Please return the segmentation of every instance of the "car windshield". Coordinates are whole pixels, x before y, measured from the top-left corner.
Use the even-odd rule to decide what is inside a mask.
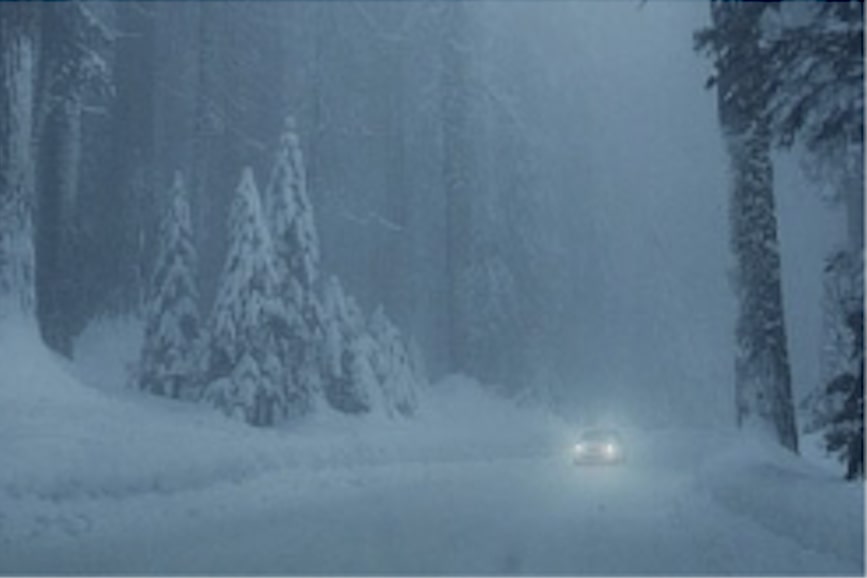
[[[608,430],[591,430],[584,432],[581,436],[581,440],[589,442],[619,441],[619,437],[615,432]]]

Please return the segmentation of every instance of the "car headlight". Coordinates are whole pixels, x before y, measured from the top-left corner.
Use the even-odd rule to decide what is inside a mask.
[[[579,454],[583,453],[585,450],[584,444],[579,443],[574,446],[574,451]]]
[[[617,453],[617,447],[614,443],[609,443],[605,445],[604,450],[606,456],[610,457],[614,457]]]

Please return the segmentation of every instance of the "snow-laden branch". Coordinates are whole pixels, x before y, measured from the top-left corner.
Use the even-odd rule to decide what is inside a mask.
[[[371,225],[380,227],[392,233],[404,233],[405,227],[385,217],[373,210],[369,210],[367,215],[363,216],[351,211],[344,206],[340,206],[340,215],[347,220],[366,227]]]

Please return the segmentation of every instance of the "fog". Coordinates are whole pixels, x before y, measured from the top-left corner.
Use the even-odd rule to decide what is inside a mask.
[[[732,382],[732,296],[725,277],[729,261],[726,198],[726,162],[717,123],[715,94],[703,88],[710,65],[692,50],[691,31],[709,23],[707,6],[690,3],[591,2],[556,6],[547,14],[550,32],[532,31],[548,61],[558,63],[557,87],[548,92],[567,101],[541,107],[553,115],[548,126],[566,125],[565,143],[555,145],[569,152],[557,161],[563,179],[557,184],[570,192],[564,200],[572,231],[569,262],[574,270],[574,300],[569,306],[573,328],[567,339],[568,373],[575,405],[600,404],[609,411],[659,423],[674,419],[719,424],[731,420],[725,384]]]
[[[718,119],[716,91],[705,88],[713,63],[693,49],[695,31],[710,24],[710,9],[702,2],[575,1],[569,2],[384,3],[380,2],[192,3],[100,4],[94,13],[122,35],[94,52],[111,72],[106,93],[89,85],[76,91],[80,125],[48,122],[44,142],[60,142],[65,126],[78,126],[80,167],[71,176],[60,162],[39,173],[44,206],[74,197],[73,209],[44,210],[39,224],[40,322],[50,345],[68,355],[74,338],[97,316],[139,313],[158,257],[158,226],[176,170],[189,188],[203,318],[213,308],[232,235],[226,225],[241,170],[250,165],[261,190],[268,184],[284,117],[292,115],[322,263],[317,264],[315,292],[333,275],[367,316],[380,306],[402,334],[431,382],[461,372],[517,397],[537,398],[577,420],[609,419],[645,423],[732,424],[735,308],[731,269],[728,160]],[[797,400],[818,385],[822,262],[836,241],[841,217],[800,170],[797,152],[777,158],[777,187],[787,322]],[[74,259],[53,248],[68,212],[78,220],[76,238],[59,244],[79,248]]]
[[[0,2],[0,574],[55,575],[863,575],[863,3],[789,3],[611,0],[309,1]]]
[[[518,52],[531,79],[517,112],[529,126],[546,188],[567,231],[557,266],[566,268],[568,283],[560,308],[567,321],[553,375],[573,417],[660,423],[729,424],[734,420],[730,387],[733,380],[734,289],[732,285],[728,213],[728,167],[717,116],[716,92],[704,86],[713,69],[705,57],[693,51],[693,32],[709,24],[709,8],[701,2],[591,2],[491,3],[493,47],[489,56],[496,65],[505,65],[497,48]],[[776,179],[783,260],[786,312],[796,401],[819,384],[821,329],[821,271],[828,252],[843,243],[841,208],[821,198],[820,187],[806,177],[795,152],[777,155]]]

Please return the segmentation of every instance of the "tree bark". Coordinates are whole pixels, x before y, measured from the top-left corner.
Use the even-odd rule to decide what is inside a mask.
[[[798,447],[784,319],[780,256],[773,185],[773,169],[770,156],[771,136],[765,113],[766,105],[762,88],[768,75],[759,46],[761,16],[765,6],[761,4],[715,2],[711,8],[717,34],[724,35],[726,49],[718,64],[718,112],[725,135],[731,170],[730,209],[731,242],[735,260],[735,288],[738,304],[736,327],[735,392],[737,424],[742,428],[753,428],[768,432],[785,447],[797,453]]]
[[[0,14],[0,319],[9,316],[22,316],[28,321],[34,321],[35,290],[33,237],[34,183],[34,108],[39,47],[40,4],[20,2],[6,4]]]
[[[467,318],[464,281],[470,261],[472,210],[472,143],[470,139],[470,106],[468,90],[468,26],[466,8],[458,1],[443,4],[441,30],[441,99],[443,183],[446,206],[445,216],[447,295],[447,362],[453,372],[468,371],[469,367]]]
[[[78,256],[77,245],[77,212],[81,141],[82,94],[75,88],[72,94],[64,95],[63,102],[54,107],[45,124],[46,133],[41,137],[41,162],[36,243],[36,270],[37,310],[41,331],[46,344],[67,357],[72,354],[72,341],[77,328],[77,310],[84,300],[77,283],[80,275],[75,263]]]

